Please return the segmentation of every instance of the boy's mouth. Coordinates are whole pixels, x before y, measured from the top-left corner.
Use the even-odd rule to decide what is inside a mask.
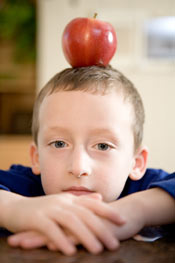
[[[72,194],[77,196],[91,194],[95,192],[88,189],[89,188],[83,187],[74,186],[72,187],[71,187],[67,189],[63,190],[63,192],[71,193]]]

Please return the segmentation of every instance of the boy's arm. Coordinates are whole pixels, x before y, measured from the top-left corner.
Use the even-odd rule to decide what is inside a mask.
[[[118,247],[118,239],[114,236],[112,228],[111,230],[107,228],[103,218],[105,218],[116,224],[123,224],[122,220],[115,210],[101,200],[98,196],[98,194],[92,194],[91,198],[87,196],[78,197],[70,194],[61,194],[30,198],[22,196],[2,190],[0,190],[0,226],[5,228],[15,233],[30,231],[35,231],[42,234],[47,240],[47,244],[52,243],[56,249],[61,251],[65,254],[70,255],[76,251],[75,247],[71,241],[67,236],[66,232],[72,233],[89,252],[93,253],[97,253],[102,250],[104,245],[109,249],[114,249]]]
[[[151,189],[135,193],[122,198],[107,205],[110,206],[125,218],[125,224],[121,225],[113,224],[108,220],[104,219],[104,216],[102,219],[106,227],[107,231],[110,230],[115,235],[118,240],[124,240],[134,236],[136,234],[145,226],[150,226],[168,224],[175,222],[175,200],[168,193],[163,190],[158,188]],[[48,243],[48,241],[44,236],[39,233],[35,232],[27,232],[25,233],[20,233],[15,235],[13,241],[13,236],[9,239],[9,243],[13,246],[18,246],[25,247],[25,241],[29,242],[26,248],[30,248],[39,247],[43,245],[47,245],[51,249],[56,249],[53,243]],[[78,243],[82,244],[81,240],[73,236],[73,240],[75,240],[75,244]]]
[[[169,194],[165,191],[160,188],[154,188],[139,192],[129,195],[111,203],[110,205],[117,210],[117,212],[125,218],[126,222],[123,226],[117,226],[113,227],[115,234],[119,240],[123,240],[132,237],[140,231],[143,227],[147,226],[151,226],[169,224],[175,222],[175,199]],[[106,224],[110,224],[110,222],[106,222]]]

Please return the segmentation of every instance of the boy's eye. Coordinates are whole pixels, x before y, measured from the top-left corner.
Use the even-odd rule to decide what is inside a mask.
[[[63,141],[56,141],[54,143],[53,141],[53,145],[56,147],[54,148],[64,148],[66,145],[67,144]]]
[[[98,150],[105,151],[109,149],[110,147],[108,144],[104,143],[101,143],[97,144],[97,146]]]

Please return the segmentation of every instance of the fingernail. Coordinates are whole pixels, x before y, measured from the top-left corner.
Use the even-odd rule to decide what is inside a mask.
[[[108,244],[108,248],[111,250],[114,250],[119,247],[119,241],[114,238],[111,240],[110,241]]]
[[[10,236],[9,238],[8,236],[8,243],[11,245],[17,245],[18,243],[18,237],[14,236]]]
[[[122,225],[125,223],[126,223],[126,219],[124,217],[117,215],[115,215],[115,223]]]
[[[76,247],[73,246],[69,246],[67,253],[67,255],[71,255],[70,256],[74,255],[77,251]]]
[[[120,216],[120,220],[121,224],[122,224],[126,223],[126,219],[124,217]]]
[[[98,200],[102,200],[102,195],[99,193],[91,193],[93,194],[89,194],[87,197],[93,198]]]
[[[97,254],[101,252],[102,252],[103,248],[103,247],[101,243],[97,243],[93,248],[91,251],[93,254]]]

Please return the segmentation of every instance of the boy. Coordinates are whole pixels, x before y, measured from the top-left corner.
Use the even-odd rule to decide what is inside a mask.
[[[123,240],[133,236],[145,226],[167,224],[175,222],[175,177],[160,170],[147,170],[145,174],[148,153],[147,148],[142,145],[142,139],[144,119],[144,111],[141,98],[131,82],[119,72],[110,67],[94,67],[89,67],[73,69],[67,69],[57,74],[50,80],[39,94],[34,107],[32,130],[34,141],[30,150],[32,165],[32,169],[20,166],[14,166],[8,171],[0,173],[0,207],[3,212],[0,216],[0,226],[16,234],[8,239],[10,246],[20,246],[24,248],[33,248],[45,245],[52,250],[58,250],[67,255],[75,253],[77,243],[81,244],[92,253],[98,253],[103,250],[103,245],[109,249],[116,249],[119,244],[118,240]]]

